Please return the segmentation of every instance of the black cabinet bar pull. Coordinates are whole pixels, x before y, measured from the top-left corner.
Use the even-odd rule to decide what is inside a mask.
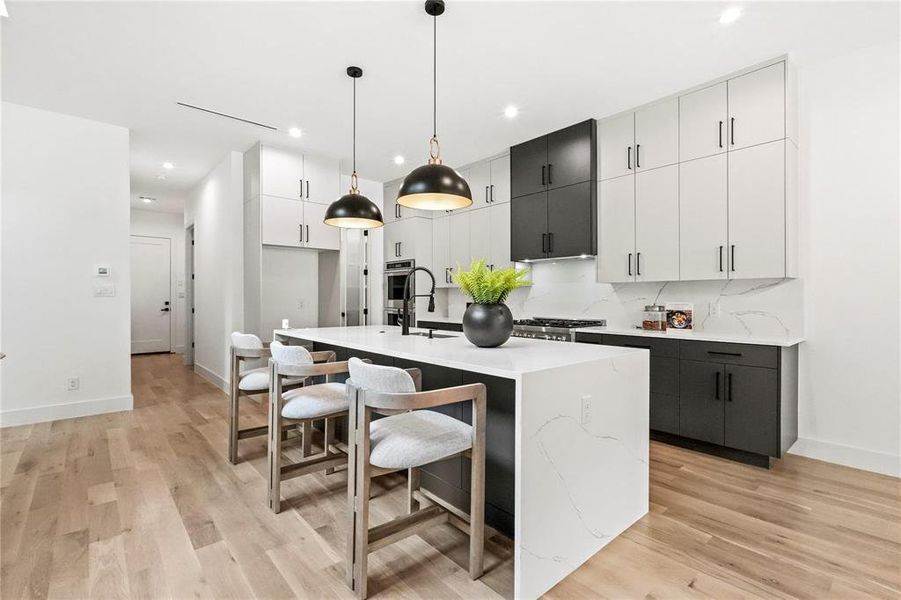
[[[494,193],[494,184],[491,184],[490,187],[490,201],[492,204],[495,200]]]
[[[398,257],[402,256],[402,242],[398,242]]]
[[[640,168],[640,144],[636,144],[635,160],[635,164],[636,168]]]
[[[304,195],[303,179],[299,179],[299,198],[303,199]]]
[[[306,230],[306,240],[309,244],[310,240],[309,225],[307,225],[305,226]]]
[[[545,180],[545,172],[546,166],[542,164],[541,171],[541,184],[542,186],[546,185]]]
[[[721,244],[719,247],[719,272],[723,272],[723,247]]]
[[[715,355],[735,357],[741,357],[742,353],[731,352],[717,351],[707,351],[708,354]]]
[[[631,160],[631,151],[632,147],[628,145],[627,152],[627,169],[631,170],[632,169]]]
[[[730,130],[731,128],[730,141],[731,145],[735,145],[734,139],[735,123],[735,119],[733,116],[730,120]]]
[[[309,199],[310,195],[310,184],[309,180],[306,180],[306,198]]]
[[[548,166],[548,185],[552,185],[552,167],[553,165],[549,163]]]
[[[542,233],[542,253],[546,253],[547,251],[547,235],[546,233]]]
[[[628,275],[632,277],[632,253],[628,253]]]
[[[722,135],[723,131],[723,121],[719,120],[719,131],[718,135],[719,143],[718,141],[719,148],[723,148],[723,139]]]
[[[728,372],[727,377],[727,399],[730,403],[733,399],[732,391],[732,386],[733,374]]]
[[[731,261],[730,259],[731,265],[731,271],[735,271],[734,257],[735,253],[735,244],[731,245]]]
[[[720,371],[716,371],[715,388],[715,399],[718,400],[720,399],[720,383],[721,375]]]
[[[640,270],[640,258],[641,254],[639,251],[636,255],[636,275],[639,276],[641,275]]]
[[[299,224],[299,243],[302,243],[303,241],[303,224]]]
[[[548,237],[548,253],[553,252],[553,242],[554,234],[549,232]]]
[[[627,343],[622,345],[625,347],[629,347],[631,348],[651,350],[651,347],[646,345],[633,344],[629,344]]]
[[[489,203],[489,186],[486,185],[485,188],[485,203]]]

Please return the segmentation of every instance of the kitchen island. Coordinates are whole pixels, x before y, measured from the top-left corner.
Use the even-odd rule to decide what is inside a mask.
[[[514,538],[514,597],[536,599],[648,512],[648,469],[649,359],[647,350],[512,338],[500,348],[476,348],[460,334],[441,332],[444,337],[402,336],[398,327],[361,326],[355,327],[275,330],[275,339],[288,343],[308,343],[318,350],[335,349],[340,361],[355,356],[380,364],[423,369],[423,390],[483,381],[488,389],[486,481],[486,523]],[[461,461],[443,461],[423,468],[422,487],[461,507],[468,505],[468,467]],[[468,404],[446,407],[455,418],[469,419]]]

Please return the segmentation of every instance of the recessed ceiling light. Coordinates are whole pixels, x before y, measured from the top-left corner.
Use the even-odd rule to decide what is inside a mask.
[[[167,170],[171,170],[174,169],[174,164],[168,161],[163,163],[163,168]]]
[[[742,13],[742,9],[739,7],[730,7],[723,11],[719,18],[719,24],[730,24],[736,21],[741,17]]]
[[[168,177],[164,174],[160,174],[156,176],[158,180],[166,180],[167,178]]]
[[[297,138],[301,137],[302,133],[301,129],[297,127],[291,127],[288,132],[291,137]]]
[[[509,119],[515,118],[518,114],[518,108],[513,105],[508,105],[504,110],[504,116]]]
[[[404,164],[405,160],[405,158],[401,155],[396,155],[393,160],[396,165],[400,165]]]
[[[140,199],[143,203],[149,204],[155,201],[155,199],[150,197],[141,196]]]

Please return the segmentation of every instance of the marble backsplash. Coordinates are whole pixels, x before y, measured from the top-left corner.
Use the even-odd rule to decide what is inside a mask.
[[[609,327],[628,328],[640,324],[645,305],[672,302],[689,302],[694,304],[694,328],[698,331],[743,337],[786,337],[803,336],[803,282],[799,279],[736,280],[730,281],[649,282],[610,284],[596,282],[595,258],[533,263],[532,286],[514,291],[507,303],[515,318],[546,317],[606,319]],[[466,306],[466,299],[456,288],[444,292],[445,298],[438,297],[438,311],[452,318],[461,318]],[[710,304],[719,304],[719,315],[711,314]]]

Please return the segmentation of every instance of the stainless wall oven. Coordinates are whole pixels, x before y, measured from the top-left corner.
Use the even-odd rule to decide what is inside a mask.
[[[386,311],[390,309],[396,309],[399,311],[403,305],[404,284],[409,273],[415,266],[415,260],[400,260],[387,262],[384,271],[384,291],[385,307]],[[414,281],[411,285],[409,305],[411,314],[415,312],[415,277]]]

